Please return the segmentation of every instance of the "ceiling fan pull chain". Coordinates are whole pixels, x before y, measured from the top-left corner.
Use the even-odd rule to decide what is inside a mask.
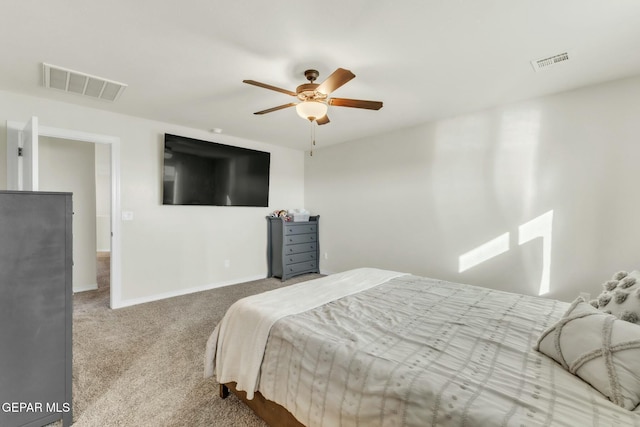
[[[316,145],[315,136],[316,129],[314,125],[315,122],[316,124],[315,120],[314,120],[311,125],[312,127],[312,142],[314,147]]]

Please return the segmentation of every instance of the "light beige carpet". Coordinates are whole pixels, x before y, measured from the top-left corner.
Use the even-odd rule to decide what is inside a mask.
[[[321,276],[310,274],[283,282],[276,278],[260,280],[116,310],[108,309],[109,287],[101,287],[95,291],[81,293],[74,295],[73,356],[73,394],[74,426],[191,426],[266,426],[264,422],[234,396],[223,400],[218,397],[218,385],[215,379],[203,379],[203,361],[206,342],[211,332],[226,310],[234,302],[242,297]]]

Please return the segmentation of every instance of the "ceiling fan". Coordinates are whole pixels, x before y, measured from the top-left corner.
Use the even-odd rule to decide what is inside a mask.
[[[335,106],[378,110],[383,107],[383,102],[341,98],[328,98],[331,93],[355,77],[349,69],[337,68],[326,80],[319,84],[315,82],[319,75],[319,71],[311,69],[306,70],[304,74],[309,83],[302,84],[297,87],[295,92],[270,85],[252,80],[243,80],[243,82],[249,84],[283,93],[297,98],[301,102],[285,104],[253,113],[260,115],[295,106],[299,116],[311,122],[315,121],[318,125],[328,124],[330,120],[327,115],[328,105]]]

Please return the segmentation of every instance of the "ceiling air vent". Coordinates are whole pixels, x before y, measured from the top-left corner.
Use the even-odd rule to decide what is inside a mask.
[[[43,83],[45,87],[83,95],[97,99],[113,102],[118,98],[127,86],[126,84],[71,70],[45,63],[43,63]]]
[[[546,58],[530,61],[535,71],[537,72],[541,70],[547,69],[559,63],[564,62],[569,60],[569,55],[568,52],[566,52],[559,54]]]

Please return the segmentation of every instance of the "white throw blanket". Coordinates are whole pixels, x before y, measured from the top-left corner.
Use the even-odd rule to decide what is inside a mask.
[[[214,330],[207,343],[205,359],[205,377],[211,377],[215,373],[219,384],[236,381],[238,390],[246,391],[248,399],[252,399],[257,388],[262,360],[271,327],[276,321],[286,316],[300,313],[352,294],[377,286],[389,280],[407,274],[397,272],[368,268],[360,268],[281,288],[244,298],[234,303]]]

